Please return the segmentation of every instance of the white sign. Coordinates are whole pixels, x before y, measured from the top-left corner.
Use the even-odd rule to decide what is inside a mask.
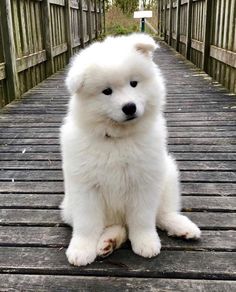
[[[151,18],[152,16],[152,11],[135,11],[134,14],[134,18]]]

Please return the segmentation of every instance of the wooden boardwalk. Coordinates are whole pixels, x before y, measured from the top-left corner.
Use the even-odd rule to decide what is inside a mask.
[[[155,59],[162,69],[166,77],[168,90],[168,102],[166,108],[169,131],[169,148],[176,158],[181,172],[183,203],[183,211],[202,228],[202,238],[199,242],[168,238],[164,233],[160,232],[163,247],[160,255],[153,259],[144,259],[132,253],[129,243],[106,259],[97,261],[86,267],[74,267],[69,265],[65,256],[65,249],[69,242],[71,230],[61,221],[58,206],[63,198],[63,186],[58,135],[58,130],[66,111],[68,96],[64,84],[65,72],[59,72],[28,92],[21,100],[12,103],[5,107],[0,116],[0,228],[0,291],[89,291],[129,291],[133,289],[137,291],[236,291],[236,218],[235,214],[236,208],[236,145],[236,116],[235,112],[236,98],[168,47],[162,43],[160,50],[155,54]]]

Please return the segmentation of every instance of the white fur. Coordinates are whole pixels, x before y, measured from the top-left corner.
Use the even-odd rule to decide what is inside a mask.
[[[160,71],[152,60],[152,54],[157,46],[152,38],[143,34],[134,34],[129,36],[115,37],[109,37],[102,42],[93,44],[74,58],[66,80],[67,86],[71,94],[68,112],[64,124],[61,129],[61,141],[65,187],[65,197],[61,206],[64,221],[73,227],[73,235],[67,251],[67,256],[70,263],[78,266],[85,265],[94,261],[102,247],[104,241],[117,240],[119,246],[126,238],[123,227],[127,228],[129,238],[134,252],[145,257],[153,257],[159,253],[161,247],[160,240],[156,231],[156,224],[169,232],[170,235],[183,236],[187,238],[200,238],[200,231],[197,226],[184,216],[180,214],[180,195],[177,165],[167,151],[166,139],[167,133],[165,122],[162,111],[165,99],[165,87],[163,78]],[[122,110],[122,106],[129,102],[135,102],[137,109],[137,118],[126,122],[126,117]],[[106,95],[101,92],[109,86],[113,91],[111,95]],[[130,81],[138,81],[138,85],[134,88],[130,86]],[[106,227],[118,225],[110,230]]]

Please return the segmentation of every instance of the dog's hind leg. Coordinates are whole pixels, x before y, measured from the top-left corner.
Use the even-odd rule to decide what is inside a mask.
[[[183,237],[187,239],[194,238],[199,238],[201,234],[200,229],[189,219],[185,216],[180,213],[181,206],[180,201],[180,191],[178,174],[178,170],[174,160],[173,160],[171,156],[167,156],[167,167],[168,171],[166,179],[165,187],[162,195],[160,199],[160,203],[157,214],[157,226],[161,229],[166,230],[170,236],[174,236]]]
[[[97,256],[104,257],[108,256],[109,255],[114,251],[112,250],[118,249],[121,245],[123,243],[127,240],[127,233],[126,228],[120,225],[111,225],[113,226],[106,227],[103,232],[98,242],[97,249]]]

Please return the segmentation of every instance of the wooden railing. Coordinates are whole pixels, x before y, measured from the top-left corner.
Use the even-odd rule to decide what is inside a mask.
[[[159,20],[159,32],[166,42],[182,54],[192,62],[205,71],[216,80],[233,92],[236,92],[236,26],[236,1],[234,0],[175,0],[158,0]]]
[[[103,10],[104,2],[101,0],[0,0],[0,107],[1,107],[18,97],[31,88],[52,74],[64,67],[68,62],[70,57],[76,52],[101,34],[104,29],[104,12]]]

